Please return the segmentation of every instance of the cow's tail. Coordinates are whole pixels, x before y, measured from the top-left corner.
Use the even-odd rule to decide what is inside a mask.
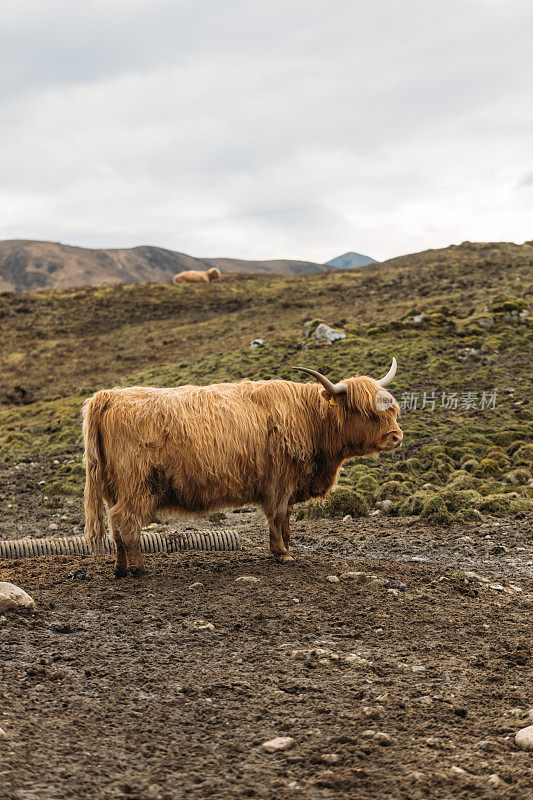
[[[100,425],[103,413],[109,401],[109,392],[102,391],[90,398],[84,403],[82,412],[83,422],[84,455],[86,471],[86,478],[84,498],[85,514],[85,534],[94,552],[101,551],[103,543],[106,537],[106,529],[104,517],[104,497],[105,465],[103,460],[101,448]]]

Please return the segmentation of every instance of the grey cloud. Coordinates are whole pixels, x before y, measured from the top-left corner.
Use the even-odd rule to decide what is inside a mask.
[[[136,244],[146,240],[202,254],[328,257],[337,250],[362,249],[377,257],[405,249],[484,234],[484,219],[499,219],[502,230],[495,238],[511,238],[524,227],[528,209],[501,205],[502,194],[533,166],[525,137],[514,134],[533,123],[529,99],[532,74],[529,41],[533,11],[528,3],[478,0],[407,4],[389,0],[374,4],[337,0],[328,3],[293,0],[260,4],[238,0],[134,1],[110,0],[83,4],[24,2],[10,5],[0,50],[2,97],[0,185],[1,235],[65,239],[90,244]],[[503,130],[501,119],[512,119]]]

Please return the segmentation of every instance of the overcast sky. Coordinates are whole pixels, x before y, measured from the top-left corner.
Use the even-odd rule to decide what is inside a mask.
[[[2,0],[0,16],[0,238],[43,239],[94,247],[116,247],[153,244],[201,256],[260,258],[289,257],[321,262],[352,249],[380,259],[466,240],[533,240],[533,2],[520,0],[230,0]]]

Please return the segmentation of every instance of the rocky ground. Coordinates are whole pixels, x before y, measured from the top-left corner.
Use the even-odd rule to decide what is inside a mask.
[[[279,567],[265,555],[265,530],[258,514],[250,510],[204,521],[184,520],[179,529],[230,528],[239,530],[245,550],[231,553],[183,553],[147,557],[149,572],[143,579],[112,580],[110,561],[68,557],[0,562],[0,580],[13,582],[30,593],[37,603],[35,612],[6,612],[0,626],[0,771],[4,800],[60,800],[68,798],[247,798],[439,798],[525,798],[533,795],[533,755],[516,747],[514,733],[532,723],[532,670],[533,554],[530,519],[495,519],[443,528],[428,527],[419,518],[299,521],[294,524],[295,565]],[[44,512],[33,528],[36,535],[73,533],[79,511],[72,509],[72,518],[51,523]],[[286,737],[286,749],[268,750],[263,744],[277,737]]]

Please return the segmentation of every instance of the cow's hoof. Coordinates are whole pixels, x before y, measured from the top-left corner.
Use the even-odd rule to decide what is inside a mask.
[[[274,557],[277,562],[280,563],[286,564],[295,562],[295,559],[289,554],[284,554],[282,555],[275,555]]]
[[[130,567],[130,572],[131,576],[136,578],[140,577],[145,574],[146,570],[143,568],[136,567],[132,567],[131,569]]]
[[[119,579],[127,576],[127,569],[124,567],[115,567],[113,573],[115,578]]]

